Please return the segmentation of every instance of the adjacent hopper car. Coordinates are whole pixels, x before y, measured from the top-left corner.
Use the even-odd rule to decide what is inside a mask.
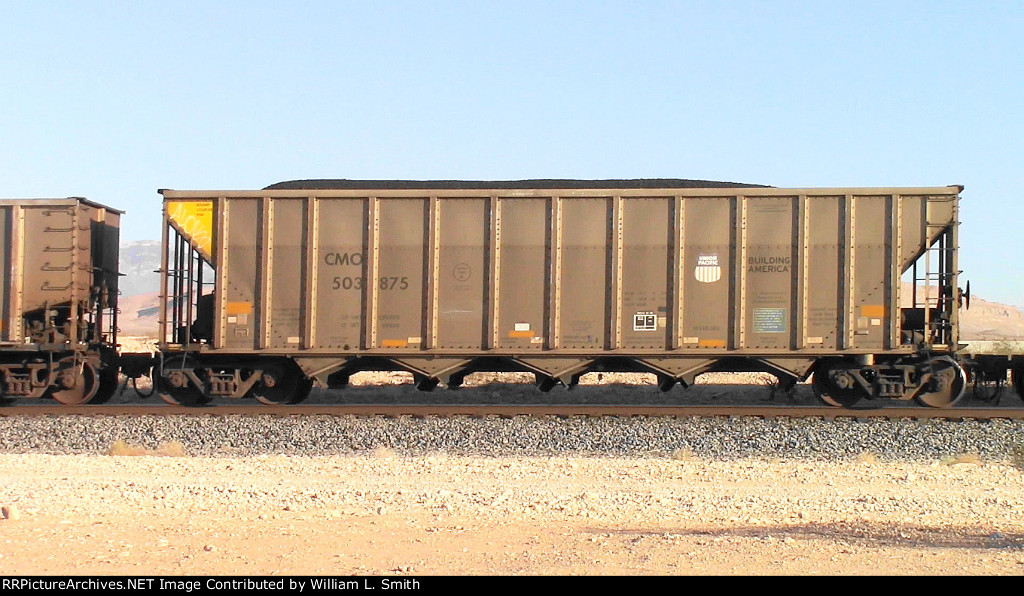
[[[81,198],[0,201],[0,384],[0,403],[17,398],[49,397],[66,404],[107,401],[117,387],[117,357],[116,350],[119,225],[121,212]]]
[[[932,407],[952,407],[968,385],[964,365],[977,366],[978,359],[963,356],[958,335],[957,235],[959,187],[788,189],[706,181],[664,180],[537,180],[512,182],[319,180],[288,182],[253,191],[160,191],[164,199],[163,254],[158,355],[116,355],[116,264],[117,212],[70,198],[64,212],[85,217],[72,226],[24,217],[45,203],[7,202],[2,212],[7,273],[30,259],[38,277],[4,278],[3,391],[9,398],[51,396],[70,404],[104,397],[112,370],[135,377],[152,371],[160,395],[172,403],[200,404],[216,398],[253,398],[266,403],[300,402],[315,384],[343,388],[352,374],[369,370],[410,371],[419,389],[459,386],[468,374],[485,371],[533,373],[541,390],[575,385],[584,373],[606,371],[654,373],[665,391],[710,370],[771,372],[787,387],[812,375],[815,392],[829,405],[850,406],[862,399],[913,400]],[[58,246],[33,233],[46,228],[75,230],[68,281],[45,280],[59,266],[48,250]],[[1014,365],[1009,357],[993,365],[993,375]]]

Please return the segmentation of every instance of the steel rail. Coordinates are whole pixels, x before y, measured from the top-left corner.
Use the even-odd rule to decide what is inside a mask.
[[[0,417],[69,416],[301,416],[317,415],[326,416],[434,417],[539,416],[564,417],[669,417],[681,418],[727,417],[858,419],[938,419],[961,420],[1024,419],[1024,409],[995,407],[940,408],[884,406],[877,407],[843,408],[816,406],[761,406],[739,405],[722,406],[594,405],[467,405],[369,404],[295,405],[287,406],[254,404],[250,405],[234,404],[187,407],[162,404],[65,406],[48,404],[36,405],[16,405],[0,408]]]

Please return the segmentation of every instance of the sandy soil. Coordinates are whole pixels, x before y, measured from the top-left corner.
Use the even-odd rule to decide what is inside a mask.
[[[787,461],[707,461],[680,454],[673,458],[545,458],[401,457],[385,451],[363,456],[315,457],[194,458],[178,456],[170,445],[165,456],[106,456],[0,455],[0,503],[8,508],[9,519],[0,520],[0,568],[3,574],[255,575],[642,574],[1019,574],[1024,571],[1023,473],[1011,466],[968,459],[958,464],[887,464],[870,458],[843,464]]]

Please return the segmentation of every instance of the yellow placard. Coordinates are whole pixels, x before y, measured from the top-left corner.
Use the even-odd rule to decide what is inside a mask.
[[[170,225],[179,233],[187,239],[191,244],[207,261],[212,262],[213,210],[213,200],[201,201],[168,200],[164,203]]]
[[[253,302],[234,302],[230,301],[226,303],[226,315],[252,314],[253,310]]]
[[[861,316],[869,318],[881,318],[885,316],[885,305],[863,305],[861,308]]]
[[[699,342],[699,347],[720,348],[726,347],[726,341],[717,339],[700,339]]]

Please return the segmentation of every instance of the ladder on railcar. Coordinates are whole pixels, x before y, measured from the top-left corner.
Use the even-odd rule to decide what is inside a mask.
[[[930,238],[935,231],[939,232],[938,239],[924,251],[924,272],[919,277],[918,266],[919,258],[912,265],[912,306],[924,310],[924,336],[929,344],[950,344],[954,343],[953,324],[953,312],[957,308],[954,283],[955,272],[953,270],[955,245],[952,228],[944,224],[934,224],[928,223],[926,237]]]

